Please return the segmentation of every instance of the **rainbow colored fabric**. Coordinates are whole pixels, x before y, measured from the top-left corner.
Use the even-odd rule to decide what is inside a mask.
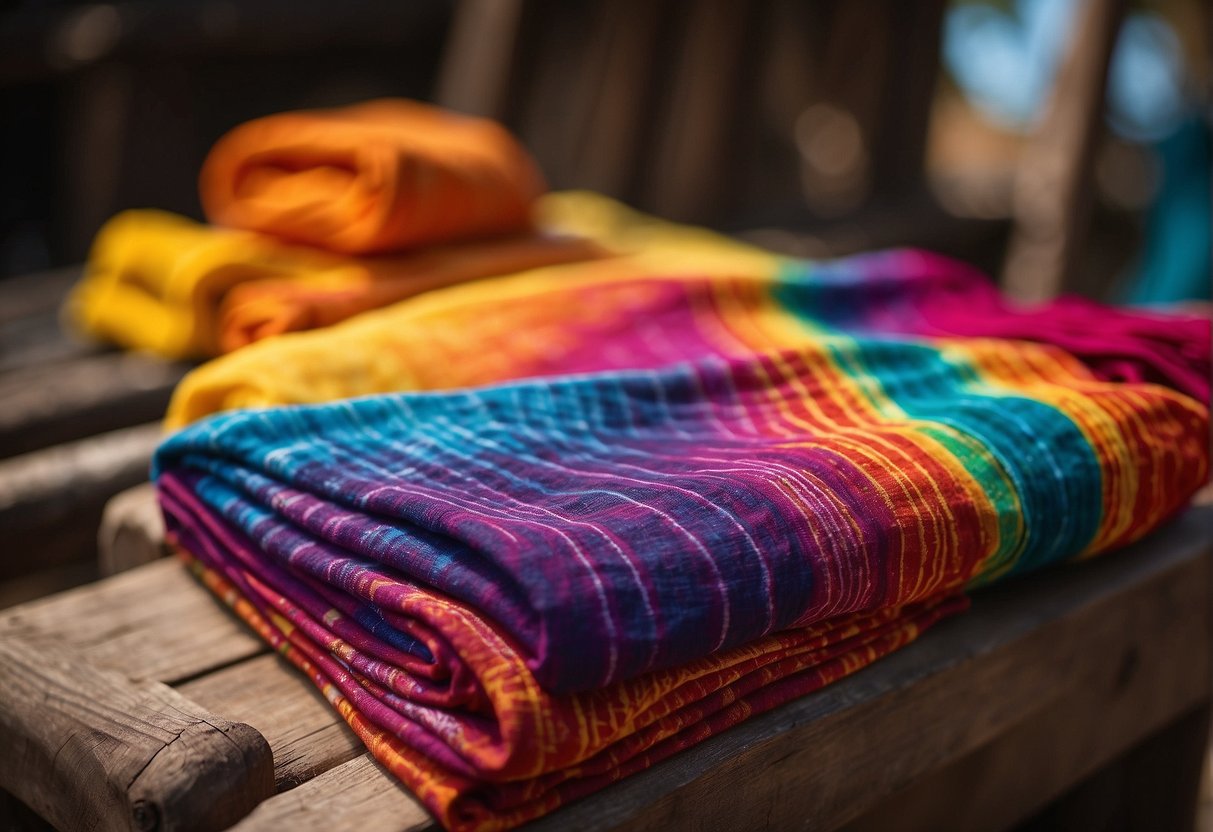
[[[559,193],[546,196],[542,224],[556,232],[587,240],[619,255],[598,262],[555,265],[431,292],[320,330],[290,334],[254,343],[190,372],[175,392],[166,419],[173,429],[225,409],[322,402],[377,393],[446,389],[552,374],[657,366],[708,354],[738,357],[812,341],[823,326],[846,333],[944,338],[985,337],[1044,341],[1081,358],[1100,379],[1167,383],[1204,401],[1209,397],[1209,318],[1124,312],[1072,297],[1035,309],[1016,308],[1002,299],[986,277],[956,262],[920,251],[893,251],[813,264],[791,261],[712,233],[644,216],[590,193]]]
[[[1207,321],[1150,317],[1070,302],[1028,313],[1008,309],[980,275],[942,258],[915,252],[890,252],[742,277],[650,274],[566,282],[506,304],[498,280],[479,285],[482,327],[458,326],[476,315],[474,293],[433,318],[435,338],[416,359],[439,387],[480,386],[224,413],[196,423],[164,442],[154,466],[170,532],[208,585],[315,682],[378,758],[450,829],[511,828],[672,754],[742,720],[826,684],[909,642],[939,618],[963,609],[967,587],[1074,557],[1098,554],[1139,538],[1182,507],[1208,476]]]

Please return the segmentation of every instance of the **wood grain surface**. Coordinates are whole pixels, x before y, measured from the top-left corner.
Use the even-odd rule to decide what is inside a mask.
[[[172,685],[194,678],[268,651],[267,646],[192,578],[177,559],[166,559],[119,576],[0,612],[0,636],[20,636],[35,647],[67,645],[85,654],[91,666],[113,670],[132,677],[149,678]]]
[[[0,748],[0,784],[64,832],[101,829],[162,830],[221,830],[244,815],[273,792],[272,755],[264,739],[251,727],[207,713],[165,685],[91,667],[79,653],[63,647],[33,646],[12,635],[0,636]]]
[[[126,428],[0,460],[0,538],[7,543],[6,551],[26,553],[0,557],[0,582],[69,564],[84,562],[97,563],[97,533],[106,504],[114,495],[147,480],[152,452],[163,436],[158,423]]]

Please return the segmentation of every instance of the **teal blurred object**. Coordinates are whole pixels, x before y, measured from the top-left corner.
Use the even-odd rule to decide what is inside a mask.
[[[1187,300],[1209,300],[1213,295],[1213,141],[1208,119],[1198,113],[1181,123],[1177,130],[1156,144],[1154,149],[1161,166],[1161,182],[1156,196],[1147,213],[1144,244],[1139,263],[1126,289],[1125,301],[1136,304],[1170,303]]]

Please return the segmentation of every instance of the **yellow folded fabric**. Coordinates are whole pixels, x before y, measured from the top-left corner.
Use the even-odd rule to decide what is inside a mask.
[[[773,273],[781,262],[775,255],[716,234],[654,219],[593,193],[550,194],[541,201],[537,215],[544,229],[587,238],[620,256],[593,262],[556,265],[434,291],[354,318],[327,329],[287,335],[256,343],[209,363],[187,375],[176,390],[167,417],[167,426],[176,428],[217,411],[246,407],[315,402],[390,391],[457,387],[496,380],[491,356],[478,355],[476,362],[452,362],[441,357],[456,355],[468,332],[477,332],[477,343],[489,342],[484,330],[509,325],[517,335],[512,346],[541,352],[553,346],[544,339],[558,336],[558,328],[551,327],[552,312],[536,299],[553,289],[636,277],[644,274],[761,276]],[[485,316],[485,310],[509,304],[511,315]],[[595,309],[570,309],[566,314],[593,319]]]
[[[71,323],[88,336],[174,358],[203,357],[219,353],[219,323],[221,302],[230,287],[253,280],[325,274],[341,268],[344,259],[321,251],[282,244],[267,237],[246,232],[214,229],[163,211],[140,210],[121,213],[105,224],[95,239],[82,280],[68,299],[66,313]]]
[[[207,219],[216,224],[261,231],[292,240],[350,254],[380,253],[501,234],[520,233],[530,228],[530,204],[547,189],[533,159],[509,132],[493,121],[465,116],[414,101],[386,99],[338,109],[288,112],[255,119],[232,130],[216,143],[203,165],[198,186]]]
[[[603,256],[605,252],[588,240],[557,234],[533,233],[424,249],[401,255],[355,258],[282,242],[262,234],[209,227],[166,212],[144,210],[121,213],[104,226],[95,241],[84,279],[68,301],[68,317],[75,326],[89,336],[173,358],[210,357],[280,333],[329,325],[352,315],[440,287],[524,269]]]

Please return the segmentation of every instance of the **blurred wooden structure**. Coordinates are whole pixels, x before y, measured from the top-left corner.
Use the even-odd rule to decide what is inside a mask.
[[[512,126],[539,156],[556,187],[584,187],[610,194],[648,211],[680,220],[724,227],[748,220],[747,213],[787,212],[786,221],[811,219],[798,173],[804,165],[810,177],[855,177],[854,187],[876,201],[924,189],[925,139],[938,66],[943,0],[907,4],[877,0],[829,0],[815,3],[648,0],[570,4],[545,0],[467,0],[457,12],[437,96],[447,106],[497,118]],[[829,140],[798,119],[815,106],[832,108],[855,129],[837,136],[830,153],[814,153],[814,144]],[[828,135],[836,125],[820,125]]]
[[[823,829],[874,830],[1003,829],[1028,820],[1036,829],[1068,828],[1109,817],[1135,828],[1190,830],[1208,725],[1213,666],[1213,508],[1197,509],[1126,551],[979,592],[970,611],[931,630],[913,644],[847,679],[760,716],[533,824],[534,829]],[[0,784],[65,832],[98,827],[222,829],[251,809],[236,830],[355,828],[375,832],[437,828],[409,793],[381,770],[310,682],[256,638],[174,560],[160,560],[102,582],[0,613],[0,748]],[[25,808],[10,800],[6,829],[38,824]]]
[[[1126,4],[1123,0],[1083,0],[1044,122],[1036,129],[1015,178],[1012,206],[1003,218],[958,217],[941,207],[928,186],[924,164],[926,138],[937,81],[944,1],[828,0],[806,4],[789,0],[737,3],[726,0],[622,0],[568,4],[551,0],[465,0],[457,10],[436,97],[448,107],[497,118],[512,126],[537,153],[556,186],[596,189],[659,215],[748,234],[764,245],[796,255],[822,257],[897,245],[918,245],[968,260],[1002,277],[1010,295],[1028,301],[1044,301],[1070,288],[1089,217],[1096,141],[1102,131],[1107,69]]]
[[[1109,62],[1127,3],[1123,0],[1086,0],[1078,15],[1078,21],[1050,99],[1048,109],[1016,174],[1013,210],[1013,231],[1002,273],[1004,287],[1013,297],[1030,302],[1045,301],[1074,286],[1069,280],[1079,255],[1090,211],[1096,141],[1101,130]]]
[[[51,194],[65,249],[81,256],[97,227],[118,209],[151,205],[197,215],[196,174],[209,144],[233,124],[275,108],[334,105],[353,98],[400,93],[423,95],[431,81],[452,3],[442,0],[412,5],[351,0],[336,15],[331,4],[309,0],[266,0],[241,5],[221,0],[188,0],[169,4],[124,0],[103,4],[41,3],[0,13],[0,101],[25,128],[8,137],[19,143],[0,159],[7,188],[15,188],[39,170],[38,191]],[[172,390],[190,365],[83,343],[62,332],[58,315],[67,290],[81,276],[79,267],[0,280],[0,510],[0,607],[95,579],[98,573],[97,531],[107,499],[146,480],[151,454],[160,437],[158,425]],[[41,146],[22,89],[32,91],[38,114],[54,107],[62,136],[61,156]]]
[[[98,570],[96,536],[106,502],[117,493],[146,480],[151,452],[160,438],[159,421],[174,386],[189,366],[86,344],[67,337],[59,327],[59,307],[68,287],[80,276],[78,268],[8,280],[0,285],[0,436],[0,583],[0,607],[97,578]]]
[[[938,71],[943,0],[909,3],[886,0],[825,0],[809,4],[786,0],[740,3],[723,0],[624,0],[567,4],[552,0],[466,0],[457,8],[436,99],[452,108],[496,118],[510,125],[537,154],[555,187],[592,188],[659,215],[736,232],[756,232],[757,241],[792,254],[823,257],[894,245],[924,245],[995,269],[1006,233],[1006,222],[957,218],[941,208],[927,186],[924,163],[926,137]]]
[[[106,3],[44,2],[24,3],[0,13],[0,104],[20,127],[5,135],[14,144],[0,163],[8,191],[0,220],[18,199],[18,190],[33,191],[53,226],[45,242],[54,250],[80,259],[100,224],[120,209],[153,206],[201,218],[196,192],[196,174],[207,150],[222,133],[239,122],[276,110],[339,105],[354,99],[394,95],[424,96],[430,87],[454,0],[396,3],[379,0],[344,0],[339,11],[324,0],[173,0],[112,0]]]

